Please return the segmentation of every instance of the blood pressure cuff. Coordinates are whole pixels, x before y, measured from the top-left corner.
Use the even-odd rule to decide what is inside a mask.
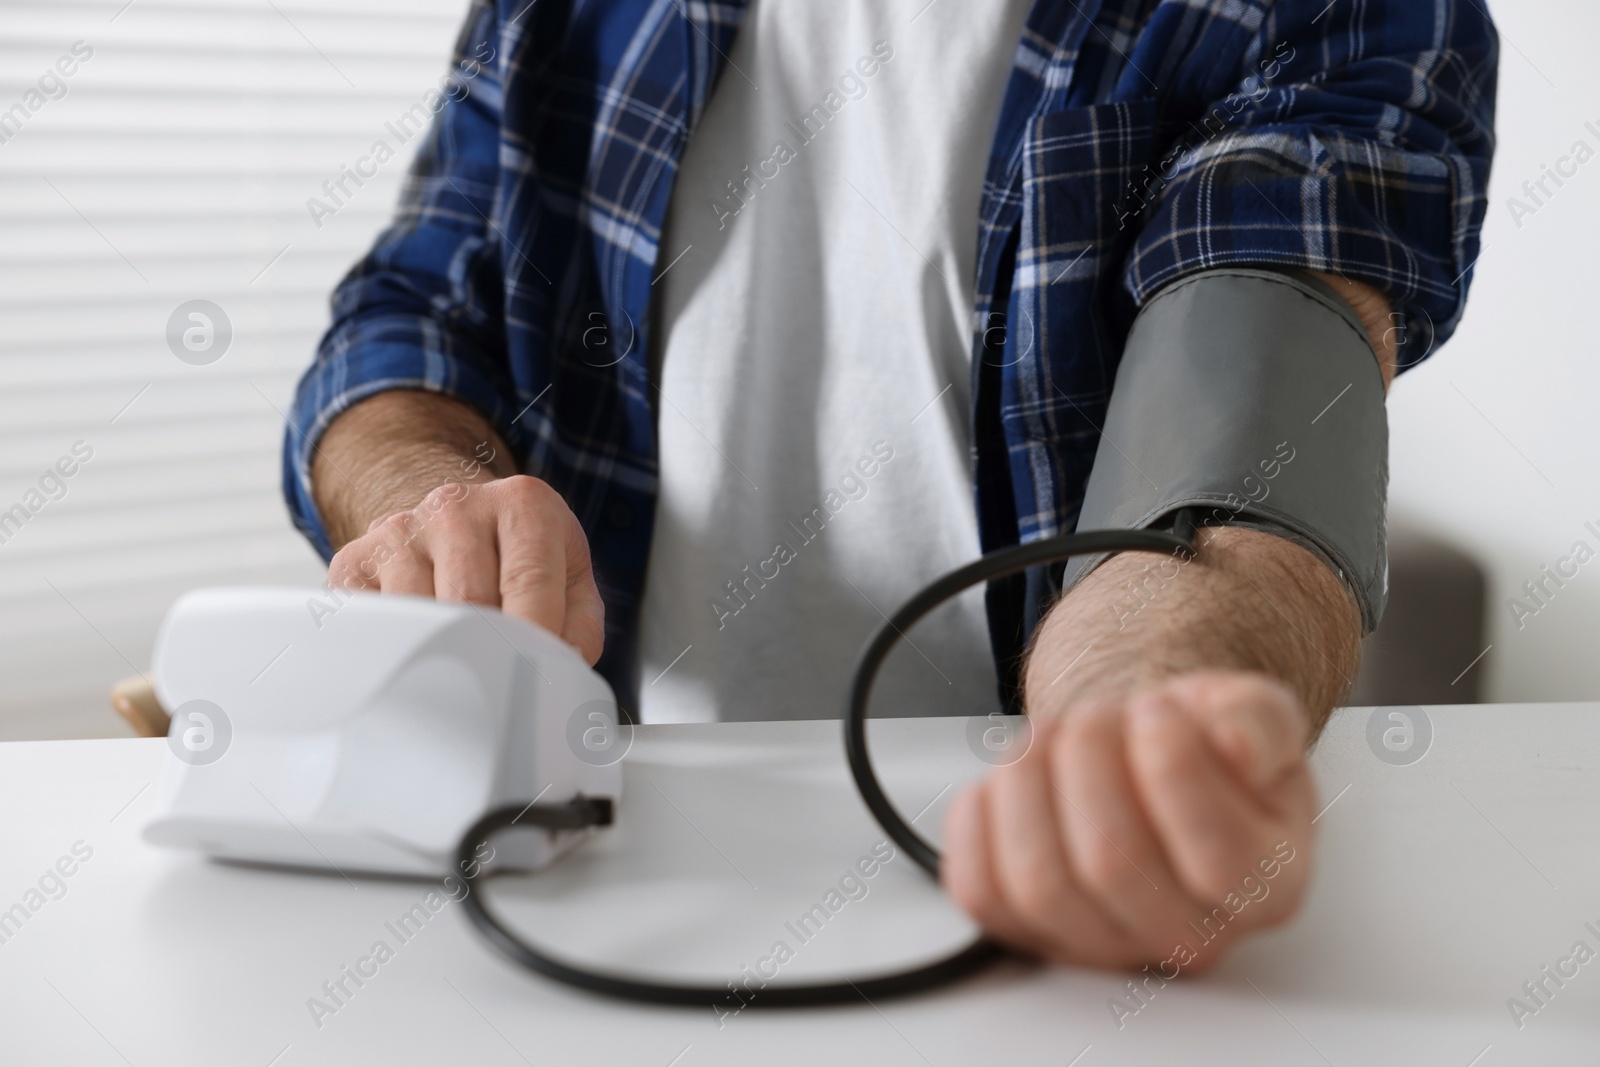
[[[1359,604],[1365,633],[1375,629],[1388,594],[1385,531],[1388,433],[1381,371],[1364,326],[1347,303],[1324,282],[1301,272],[1229,268],[1192,275],[1159,292],[1140,310],[1127,341],[1077,528],[1081,530],[1156,527],[1168,524],[1177,508],[1192,507],[1199,527],[1227,524],[1268,531],[1307,547],[1334,569]],[[1062,576],[1065,589],[1105,557],[1087,557],[1070,565]]]

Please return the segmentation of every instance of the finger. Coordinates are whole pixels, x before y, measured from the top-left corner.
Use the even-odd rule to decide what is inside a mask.
[[[1191,719],[1199,724],[1212,745],[1244,782],[1258,790],[1302,765],[1308,722],[1296,696],[1282,683],[1262,675],[1218,672],[1204,672],[1174,680],[1163,687]]]
[[[565,610],[561,633],[563,638],[577,649],[591,667],[597,662],[602,652],[604,637],[604,604],[594,578],[587,539],[576,517],[569,511],[566,515],[565,555],[567,560],[567,584],[565,592]]]
[[[353,591],[379,588],[379,571],[377,565],[366,558],[364,551],[370,547],[370,543],[364,538],[348,543],[334,555],[330,561],[326,583],[329,588],[338,588]]]
[[[564,632],[567,610],[567,545],[569,536],[562,519],[571,512],[552,488],[532,477],[520,476],[494,483],[493,491],[499,495],[497,529],[499,548],[499,582],[502,610],[525,619],[559,636]]]
[[[410,512],[400,512],[386,517],[374,527],[372,533],[351,544],[350,548],[361,547],[357,570],[364,575],[376,572],[377,578],[373,585],[385,593],[433,597],[434,589],[431,562],[415,542],[415,517]]]
[[[375,531],[346,545],[330,564],[329,585],[351,590],[379,590],[392,593],[433,596],[431,563],[406,542],[410,517],[408,513],[396,513],[386,517],[374,527]]]
[[[499,573],[500,569],[494,517],[488,502],[468,500],[464,486],[452,485],[435,490],[421,507],[433,509],[425,533],[428,552],[432,559],[433,583],[432,591],[441,601],[464,602],[492,606],[500,606]]]
[[[1129,962],[1140,955],[1139,946],[1073,882],[1062,828],[1056,818],[1057,798],[1052,784],[1049,753],[1060,731],[1056,723],[1042,724],[1035,728],[1034,744],[1020,760],[995,772],[988,784],[987,827],[996,882],[1009,912],[1032,936],[1033,948],[1060,958],[1106,965]]]
[[[1063,828],[1074,881],[1091,900],[1148,953],[1168,952],[1187,935],[1185,924],[1195,906],[1168,863],[1161,844],[1144,811],[1128,767],[1124,735],[1124,708],[1110,704],[1074,710],[1050,752],[1058,820]]]
[[[433,563],[424,553],[408,547],[393,554],[380,568],[380,591],[391,594],[412,595],[432,598],[436,596],[436,583]]]
[[[1212,751],[1197,725],[1178,708],[1169,694],[1159,691],[1136,696],[1130,700],[1127,750],[1130,769],[1140,797],[1170,863],[1188,893],[1203,903],[1220,902],[1252,868],[1258,855],[1269,849],[1274,823],[1247,795],[1243,787]]]
[[[952,801],[945,818],[944,847],[940,865],[940,879],[947,893],[992,937],[1020,947],[1030,940],[1028,933],[1014,918],[1006,906],[994,876],[987,829],[985,782],[962,790]]]

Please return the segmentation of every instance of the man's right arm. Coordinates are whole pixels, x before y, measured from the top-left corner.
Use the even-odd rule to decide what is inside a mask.
[[[498,230],[489,221],[496,211],[501,130],[500,29],[493,0],[474,0],[456,44],[447,102],[442,102],[411,166],[396,219],[340,284],[333,297],[333,321],[296,393],[284,453],[285,491],[295,522],[330,563],[330,585],[497,606],[562,636],[593,664],[601,652],[603,613],[582,528],[557,492],[541,480],[519,473],[516,415],[532,406],[513,384],[500,308],[506,283],[497,252]]]
[[[329,585],[489,605],[541,625],[573,645],[592,666],[602,649],[604,608],[592,574],[586,537],[578,521],[556,490],[537,478],[519,474],[507,448],[482,414],[446,396],[414,390],[395,390],[376,394],[346,410],[329,425],[312,457],[312,492],[335,554],[329,568]]]

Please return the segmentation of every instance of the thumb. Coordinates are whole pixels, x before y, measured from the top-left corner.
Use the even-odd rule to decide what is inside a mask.
[[[1298,699],[1286,686],[1260,673],[1213,671],[1187,675],[1164,686],[1190,720],[1199,727],[1210,746],[1244,785],[1259,792],[1303,764],[1307,719]]]

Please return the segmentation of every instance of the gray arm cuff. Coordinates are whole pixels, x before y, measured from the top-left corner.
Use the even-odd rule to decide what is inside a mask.
[[[1140,311],[1127,340],[1077,529],[1145,528],[1159,523],[1179,507],[1194,507],[1199,526],[1225,523],[1270,531],[1307,547],[1332,567],[1356,598],[1366,633],[1376,628],[1388,593],[1385,535],[1388,433],[1381,372],[1366,331],[1348,304],[1320,280],[1298,273],[1232,267],[1193,275],[1161,291]],[[1066,568],[1064,587],[1086,574],[1100,559],[1087,557]]]

